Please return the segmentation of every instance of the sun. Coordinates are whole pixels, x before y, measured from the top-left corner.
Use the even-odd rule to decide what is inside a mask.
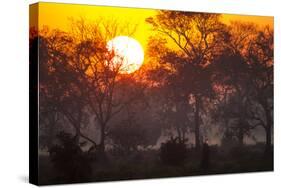
[[[110,51],[114,52],[114,56],[112,60],[113,64],[121,66],[119,68],[119,72],[122,74],[129,74],[134,72],[140,68],[142,66],[144,58],[144,52],[142,47],[138,41],[131,37],[125,36],[118,36],[114,38],[107,42],[107,47],[108,51]]]

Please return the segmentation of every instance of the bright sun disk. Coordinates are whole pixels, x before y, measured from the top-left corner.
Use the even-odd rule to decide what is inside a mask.
[[[120,73],[125,74],[133,73],[141,67],[143,63],[144,57],[144,53],[142,47],[138,41],[130,37],[126,36],[118,36],[107,42],[107,49],[114,52],[114,56],[112,60],[114,64],[119,64],[120,66]]]

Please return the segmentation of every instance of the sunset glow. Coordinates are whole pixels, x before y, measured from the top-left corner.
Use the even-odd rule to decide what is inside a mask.
[[[144,53],[142,48],[138,41],[130,37],[124,36],[118,36],[108,42],[107,45],[108,50],[114,52],[115,56],[112,61],[116,66],[120,65],[120,72],[124,74],[125,73],[130,73],[134,72],[140,68],[143,62],[144,58]]]
[[[29,64],[30,68],[30,106],[34,105],[32,117],[36,117],[30,127],[38,126],[32,137],[37,141],[34,154],[38,153],[36,165],[44,165],[35,168],[34,173],[39,173],[40,185],[46,184],[150,178],[173,177],[273,170],[273,138],[274,81],[273,77],[274,59],[274,32],[273,17],[242,15],[166,10],[54,3],[38,3],[30,6]]]
[[[52,29],[59,29],[65,31],[71,30],[70,25],[70,19],[78,19],[82,18],[91,21],[99,20],[100,18],[112,20],[112,19],[116,19],[118,22],[126,24],[137,24],[137,29],[132,37],[140,43],[144,50],[146,50],[149,36],[153,35],[152,27],[144,21],[146,18],[151,17],[157,15],[158,10],[153,9],[131,8],[116,7],[104,6],[82,5],[74,4],[52,3],[43,3],[45,2],[39,4],[39,28],[44,28],[42,27],[47,26]],[[268,25],[273,26],[273,17],[267,16],[235,15],[237,14],[222,14],[222,21],[228,24],[232,21],[253,22],[258,25]],[[30,20],[31,25],[34,24],[35,20]],[[124,35],[128,34],[124,32],[119,35]]]

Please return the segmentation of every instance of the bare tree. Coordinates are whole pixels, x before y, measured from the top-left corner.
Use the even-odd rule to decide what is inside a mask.
[[[75,55],[71,63],[77,73],[77,78],[81,81],[77,86],[82,93],[90,110],[94,115],[100,130],[100,137],[99,148],[102,153],[105,149],[105,140],[108,130],[107,130],[110,120],[124,109],[127,105],[136,100],[142,95],[142,91],[138,90],[133,90],[126,94],[126,98],[118,92],[118,85],[125,76],[121,74],[121,69],[123,61],[122,57],[116,58],[114,50],[110,51],[107,47],[107,42],[118,35],[125,35],[130,36],[134,33],[136,26],[123,25],[114,20],[104,21],[100,21],[89,23],[82,19],[74,22],[73,21],[72,32],[76,46],[74,53]]]

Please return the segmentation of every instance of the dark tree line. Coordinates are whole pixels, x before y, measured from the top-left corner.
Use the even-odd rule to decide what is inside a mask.
[[[150,39],[149,48],[151,58],[151,62],[159,62],[151,72],[151,78],[158,82],[161,88],[165,88],[171,92],[165,96],[172,101],[173,107],[180,103],[187,106],[185,112],[187,116],[191,113],[187,108],[192,108],[193,114],[184,120],[191,126],[195,136],[195,144],[196,148],[200,147],[203,141],[203,136],[200,132],[202,122],[202,118],[205,114],[214,120],[213,125],[222,125],[225,134],[231,134],[234,139],[242,146],[245,136],[251,136],[252,130],[259,126],[264,127],[266,138],[266,150],[270,149],[272,144],[273,108],[273,31],[269,26],[259,27],[252,23],[239,22],[235,21],[226,26],[221,20],[221,15],[217,14],[196,13],[192,13],[168,11],[161,11],[154,17],[147,18],[147,22],[151,24],[156,34]]]
[[[194,132],[196,148],[200,148],[203,141],[201,126],[203,122],[202,117],[207,116],[223,127],[224,131],[230,133],[242,144],[245,136],[250,136],[253,129],[260,125],[265,130],[267,148],[271,147],[273,119],[272,115],[273,107],[273,30],[268,27],[261,28],[251,23],[236,22],[226,25],[221,22],[221,15],[217,14],[173,12],[169,11],[160,11],[158,15],[153,18],[147,18],[147,22],[153,26],[156,34],[150,38],[148,54],[150,61],[155,66],[139,75],[135,74],[135,77],[148,75],[148,79],[153,81],[152,85],[131,76],[119,74],[121,63],[110,64],[114,54],[106,49],[106,40],[125,32],[118,24],[114,22],[88,24],[83,20],[73,21],[71,34],[57,30],[50,31],[46,28],[40,31],[39,41],[40,65],[40,90],[42,122],[52,127],[67,121],[73,128],[78,143],[81,137],[104,151],[106,135],[110,133],[108,124],[113,117],[122,111],[126,110],[128,106],[138,100],[142,103],[147,103],[146,90],[156,88],[160,89],[164,98],[159,104],[163,110],[158,111],[158,117],[167,128],[176,130],[178,137],[184,141],[189,132]],[[100,139],[97,144],[93,137],[82,132],[82,128],[90,125],[95,121],[100,131]],[[128,115],[128,122],[133,118]]]
[[[251,136],[253,130],[260,125],[265,130],[267,150],[271,147],[272,136],[273,86],[273,30],[269,27],[259,27],[253,23],[233,22],[226,26],[221,20],[221,15],[217,14],[175,12],[169,11],[160,11],[157,16],[149,18],[145,21],[153,26],[155,33],[149,40],[148,49],[149,60],[153,66],[147,68],[141,73],[136,73],[132,76],[120,74],[121,62],[112,64],[114,53],[107,50],[106,44],[108,40],[125,32],[130,36],[135,29],[121,26],[116,22],[108,22],[88,23],[84,20],[72,21],[72,31],[68,33],[57,30],[50,31],[46,28],[40,31],[40,36],[32,38],[39,40],[40,68],[40,96],[42,104],[40,110],[42,123],[46,124],[51,136],[55,126],[67,121],[72,126],[78,143],[81,137],[104,152],[106,136],[110,134],[109,122],[118,114],[127,109],[132,104],[138,101],[148,107],[153,108],[148,104],[154,89],[161,91],[163,98],[158,97],[159,102],[154,102],[154,108],[163,108],[155,114],[155,118],[162,122],[164,129],[176,131],[180,140],[188,140],[187,135],[193,131],[195,147],[199,149],[204,140],[202,130],[203,116],[214,120],[213,123],[221,126],[225,133],[231,134],[242,145],[245,136]],[[93,124],[93,120],[100,131],[99,142],[92,136],[84,133],[82,129]],[[134,118],[128,113],[127,124]]]
[[[44,123],[49,131],[58,130],[57,124],[70,125],[74,133],[76,142],[79,143],[81,139],[85,140],[92,145],[91,149],[97,150],[102,154],[105,149],[105,141],[110,131],[109,122],[129,105],[142,99],[145,86],[136,80],[124,75],[120,74],[121,61],[113,63],[114,51],[108,51],[106,44],[108,40],[126,31],[127,36],[135,29],[131,29],[127,26],[123,28],[117,22],[111,21],[100,23],[87,23],[83,19],[72,22],[72,32],[68,33],[57,30],[49,31],[48,28],[41,30],[37,40],[39,40],[39,67],[40,83],[39,87],[40,99],[40,120],[44,129]],[[82,131],[89,126],[96,126],[99,131],[99,141],[95,138],[94,133],[87,133]],[[122,92],[126,92],[125,96]]]
[[[60,174],[66,174],[65,179],[90,180],[93,172],[99,177],[97,161],[104,165],[104,171],[107,165],[118,164],[117,171],[124,171],[130,176],[135,173],[127,170],[137,168],[138,163],[145,166],[144,160],[152,161],[156,171],[148,177],[164,173],[158,165],[181,166],[187,174],[194,174],[198,167],[206,173],[216,156],[217,165],[223,157],[229,157],[230,162],[237,163],[238,159],[232,161],[232,154],[220,154],[226,148],[246,148],[246,138],[256,141],[256,131],[261,128],[265,136],[265,143],[262,148],[267,156],[272,156],[273,137],[273,29],[268,26],[258,26],[253,23],[234,21],[228,24],[224,23],[220,14],[192,13],[169,11],[159,11],[156,15],[145,20],[153,29],[147,45],[145,62],[139,70],[126,75],[122,70],[122,57],[116,58],[114,51],[107,48],[107,42],[113,38],[122,35],[133,36],[137,27],[129,24],[121,24],[114,20],[98,20],[91,22],[84,20],[71,20],[71,28],[68,32],[59,30],[51,30],[46,27],[38,31],[31,29],[30,46],[32,52],[39,44],[39,94],[40,148],[48,152],[52,162]],[[218,147],[210,143],[214,137],[221,141]],[[228,169],[218,165],[218,172]],[[74,159],[84,161],[70,165]],[[120,166],[117,159],[123,157]],[[124,161],[130,164],[123,168]],[[177,168],[174,173],[183,172]],[[139,173],[150,172],[142,169]],[[97,165],[93,171],[92,164]],[[197,163],[197,167],[191,166]]]

